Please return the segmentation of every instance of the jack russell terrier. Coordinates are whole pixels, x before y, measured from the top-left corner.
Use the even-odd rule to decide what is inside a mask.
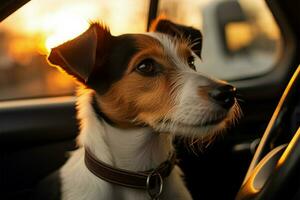
[[[152,26],[151,32],[140,34],[126,34],[118,36],[113,36],[107,27],[98,23],[92,23],[87,31],[76,38],[52,49],[49,58],[50,63],[58,66],[64,71],[74,77],[85,88],[80,90],[77,104],[80,133],[78,141],[81,148],[73,152],[68,161],[56,172],[43,181],[37,188],[36,199],[67,200],[135,200],[151,199],[188,200],[192,198],[182,178],[183,174],[175,162],[175,156],[172,140],[176,135],[201,138],[210,137],[221,132],[239,117],[239,107],[235,97],[236,89],[227,83],[205,76],[196,70],[201,64],[200,58],[202,42],[202,36],[199,30],[174,23],[168,20],[158,19]]]

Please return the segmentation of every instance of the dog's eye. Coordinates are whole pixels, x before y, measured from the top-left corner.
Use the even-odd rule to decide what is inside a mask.
[[[145,76],[153,76],[157,74],[158,74],[159,70],[158,69],[156,65],[155,67],[155,61],[151,59],[146,59],[141,62],[141,63],[137,65],[136,70],[139,73]]]
[[[190,56],[190,58],[189,56],[187,61],[190,68],[196,71],[195,62],[194,64],[195,60],[194,56]]]

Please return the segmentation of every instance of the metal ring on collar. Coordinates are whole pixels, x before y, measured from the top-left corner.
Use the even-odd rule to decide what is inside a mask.
[[[148,175],[146,183],[146,188],[148,193],[151,198],[152,199],[156,199],[161,195],[163,188],[163,179],[159,172],[158,172],[155,170],[154,170]],[[158,178],[159,184],[159,189],[156,193],[156,191],[151,191],[150,184],[150,182],[152,178]],[[155,185],[154,188],[155,190]],[[156,182],[155,183],[156,185]]]

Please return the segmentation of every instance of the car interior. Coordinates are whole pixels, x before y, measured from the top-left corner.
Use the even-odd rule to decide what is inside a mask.
[[[256,42],[266,40],[263,35],[254,40],[240,38],[244,45],[235,45],[236,34],[228,39],[227,34],[233,34],[232,27],[240,27],[239,35],[251,29],[246,24],[252,23],[250,17],[267,11],[249,6],[253,13],[249,14],[243,5],[251,4],[248,0],[208,0],[202,12],[195,5],[205,4],[200,0],[179,1],[163,0],[150,0],[142,3],[145,14],[143,28],[148,29],[151,23],[156,17],[161,15],[187,25],[197,25],[198,21],[189,23],[184,16],[195,13],[195,19],[201,14],[204,39],[202,58],[204,67],[197,70],[227,81],[237,88],[239,103],[244,114],[236,124],[214,140],[207,142],[196,141],[189,145],[180,138],[175,141],[178,163],[185,175],[186,184],[194,199],[295,199],[300,199],[300,66],[300,18],[299,14],[300,2],[296,0],[254,0],[264,5],[277,28],[277,44],[268,41],[263,44]],[[14,61],[17,57],[5,57],[10,50],[9,36],[5,35],[6,20],[12,20],[13,15],[32,3],[42,4],[42,1],[16,0],[5,0],[0,2],[0,42],[0,88],[0,199],[29,199],[37,183],[64,164],[68,158],[69,152],[77,148],[76,139],[79,129],[76,117],[76,100],[73,83],[71,84],[72,92],[68,92],[49,83],[52,91],[47,94],[29,94],[24,85],[12,96],[12,86],[16,79],[13,74],[21,65]],[[44,54],[37,62],[39,67],[47,64]],[[29,75],[18,74],[18,78],[24,79],[33,76],[33,72],[29,71]],[[126,2],[116,1],[120,6],[126,9]],[[17,24],[12,23],[15,29],[20,29]],[[263,23],[262,27],[268,29],[268,25]],[[45,76],[39,76],[40,80],[48,78]],[[7,68],[5,63],[10,63],[11,68]],[[59,89],[59,94],[52,93]],[[40,19],[32,18],[33,22]],[[117,15],[113,11],[111,15]]]

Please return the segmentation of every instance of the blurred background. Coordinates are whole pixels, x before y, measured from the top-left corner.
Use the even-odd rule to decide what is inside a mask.
[[[32,0],[0,24],[0,100],[68,95],[73,94],[76,84],[72,78],[60,72],[48,64],[46,58],[51,48],[56,46],[78,35],[88,28],[90,21],[97,21],[103,22],[109,26],[112,34],[116,35],[124,33],[130,33],[143,32],[147,30],[148,11],[150,4],[149,0],[127,0],[62,0]],[[246,79],[262,75],[271,70],[281,49],[281,39],[279,30],[272,15],[265,4],[264,0],[171,0],[160,0],[158,14],[176,22],[201,29],[204,35],[202,57],[204,63],[197,69],[203,73],[230,81]]]

